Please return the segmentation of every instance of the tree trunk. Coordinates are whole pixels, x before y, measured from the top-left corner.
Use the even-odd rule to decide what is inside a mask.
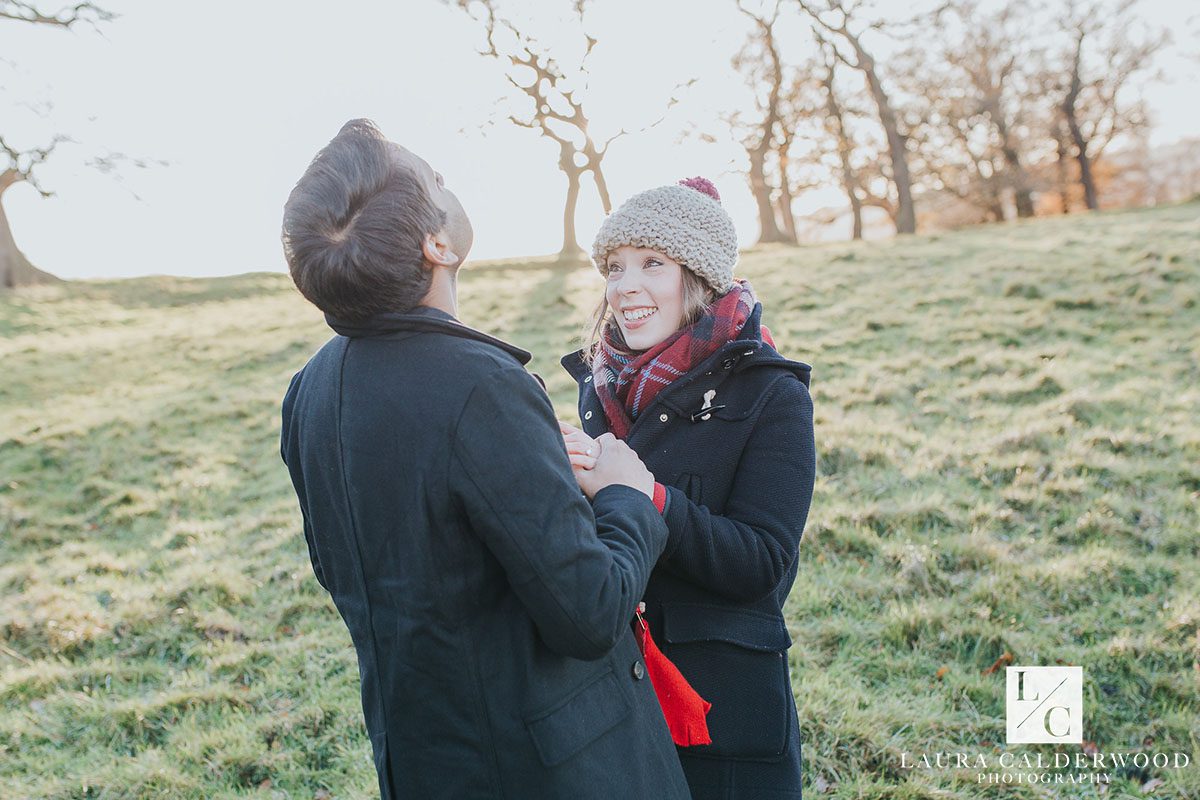
[[[1057,188],[1060,200],[1061,213],[1065,215],[1070,213],[1070,201],[1068,187],[1068,160],[1069,156],[1065,138],[1060,127],[1056,132],[1056,174]]]
[[[1005,218],[1004,206],[1001,199],[993,195],[989,205],[988,211],[994,222],[1003,222]]]
[[[1091,168],[1091,162],[1087,152],[1088,143],[1084,137],[1075,115],[1073,103],[1069,110],[1064,107],[1067,117],[1067,123],[1076,152],[1076,159],[1079,165],[1080,175],[1080,180],[1084,193],[1085,204],[1090,211],[1099,209],[1097,192]]]
[[[1029,186],[1027,173],[1020,159],[1020,155],[1013,144],[1006,125],[998,124],[997,128],[1002,138],[1002,154],[1013,178],[1012,183],[1015,195],[1015,204],[1018,218],[1032,218],[1035,212],[1032,197],[1032,192]]]
[[[1018,218],[1031,218],[1035,215],[1035,211],[1032,196],[1032,191],[1026,186],[1018,184],[1015,190],[1015,201]]]
[[[1098,198],[1091,168],[1091,162],[1087,153],[1088,143],[1078,122],[1076,107],[1077,100],[1082,88],[1082,81],[1080,76],[1083,33],[1079,32],[1072,65],[1069,90],[1062,102],[1061,107],[1071,140],[1076,150],[1076,159],[1079,165],[1080,173],[1079,179],[1084,192],[1085,204],[1089,210],[1098,210]]]
[[[777,208],[777,214],[782,223],[780,239],[790,244],[798,243],[797,234],[795,224],[795,218],[791,210],[793,199],[789,190],[785,186],[776,198]]]
[[[563,242],[558,256],[561,261],[575,261],[584,259],[584,253],[577,240],[576,229],[576,217],[577,205],[580,192],[580,172],[567,172],[568,190],[565,200],[563,220]]]
[[[852,240],[861,240],[863,233],[862,201],[858,194],[857,183],[850,159],[850,148],[846,145],[839,142],[839,156],[841,163],[841,175],[843,188],[849,200],[852,217]]]
[[[759,218],[760,232],[758,244],[782,242],[784,237],[778,226],[771,198],[771,188],[768,184],[765,175],[765,165],[766,147],[757,147],[748,151],[750,159],[749,178],[750,187],[755,200]]]
[[[887,137],[892,170],[892,176],[897,194],[896,230],[900,234],[910,234],[916,231],[915,211],[912,195],[912,184],[907,162],[905,139],[900,133],[895,115],[890,106],[890,102],[873,70],[871,70],[868,81],[879,108],[879,116]]]
[[[835,93],[835,82],[836,56],[829,55],[826,60],[827,71],[822,81],[826,94],[826,126],[833,128],[840,163],[842,184],[849,201],[852,217],[852,240],[861,240],[863,233],[862,202],[858,194],[857,182],[852,163],[853,144],[845,129],[842,109]]]
[[[852,220],[852,240],[861,240],[863,237],[863,206],[862,202],[858,196],[856,189],[851,188],[849,192],[849,196],[851,204]]]
[[[780,191],[777,197],[778,213],[779,218],[782,222],[781,238],[791,244],[798,244],[794,215],[792,210],[793,198],[788,177],[789,159],[787,153],[791,142],[790,137],[778,146],[777,151],[779,162],[780,184]]]
[[[900,132],[897,118],[888,96],[878,76],[873,58],[864,51],[856,37],[847,37],[855,50],[858,61],[858,68],[864,73],[871,94],[876,104],[879,118],[886,135],[892,169],[892,178],[897,194],[897,210],[895,218],[897,234],[916,233],[915,211],[912,195],[912,182],[907,162],[906,143],[905,138]]]
[[[2,203],[3,191],[0,189],[0,291],[17,287],[56,282],[60,279],[33,266],[16,245]]]

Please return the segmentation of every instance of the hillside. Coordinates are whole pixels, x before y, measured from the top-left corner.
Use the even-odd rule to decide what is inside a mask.
[[[1019,663],[1084,665],[1085,736],[1103,751],[1145,748],[1193,753],[1190,769],[1128,773],[1105,796],[1199,798],[1200,552],[1200,204],[1034,221],[896,241],[763,250],[745,254],[738,272],[753,281],[780,351],[812,365],[820,475],[788,610],[794,683],[804,735],[806,794],[851,798],[1092,797],[1097,790],[977,785],[974,773],[901,769],[901,753],[999,751],[1004,741],[1004,671],[984,672],[1007,652]],[[278,453],[278,404],[290,377],[331,333],[281,274],[201,280],[166,278],[62,284],[0,298],[0,796],[66,798],[369,797],[376,787],[358,703],[356,663],[347,632],[309,570],[294,498]],[[512,262],[468,270],[460,283],[462,320],[530,349],[563,417],[573,418],[572,384],[558,365],[601,290],[595,272]],[[1167,782],[1147,796],[1139,787],[1154,777]]]

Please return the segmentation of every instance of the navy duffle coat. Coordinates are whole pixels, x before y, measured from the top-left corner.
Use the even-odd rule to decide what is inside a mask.
[[[409,314],[381,314],[356,324],[329,320],[337,333],[294,378],[283,403],[282,452],[298,497],[313,569],[345,621],[357,653],[366,726],[384,799],[555,798],[610,800],[614,798],[687,799],[689,791],[629,623],[668,531],[650,498],[624,485],[601,489],[591,505],[578,489],[548,396],[524,367],[529,353],[462,325],[443,311],[420,306]]]
[[[667,489],[668,542],[645,591],[646,617],[656,642],[701,696],[713,704],[707,720],[713,744],[678,749],[694,798],[799,798],[801,743],[786,654],[791,642],[782,609],[796,576],[798,550],[809,509],[816,470],[809,365],[783,358],[761,335],[762,304],[757,304],[739,336],[661,391],[636,418],[626,441]],[[561,363],[579,384],[579,411],[584,431],[595,438],[609,429],[581,350],[564,356]]]

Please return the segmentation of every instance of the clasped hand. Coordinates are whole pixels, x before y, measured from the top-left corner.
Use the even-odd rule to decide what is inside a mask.
[[[637,455],[626,443],[609,433],[593,439],[580,429],[560,420],[559,425],[575,477],[582,491],[590,500],[601,489],[614,484],[627,485],[653,498],[654,478]]]

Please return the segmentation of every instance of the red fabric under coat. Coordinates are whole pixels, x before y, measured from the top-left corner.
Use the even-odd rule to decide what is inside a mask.
[[[647,671],[661,707],[674,743],[680,746],[707,745],[712,743],[705,717],[713,706],[695,691],[671,661],[660,651],[650,635],[649,626],[639,613],[635,623],[638,629],[638,639]]]

